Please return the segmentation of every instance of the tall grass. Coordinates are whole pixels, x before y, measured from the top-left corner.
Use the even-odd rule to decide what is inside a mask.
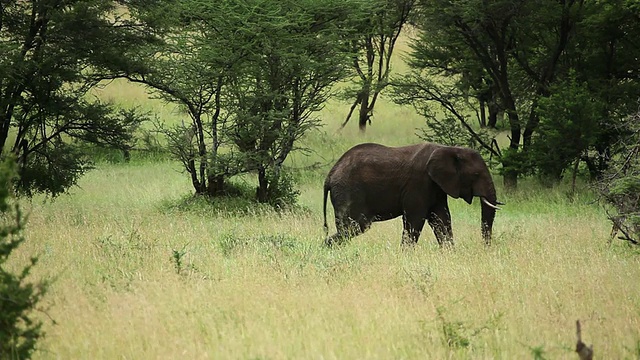
[[[602,212],[586,193],[571,202],[564,187],[549,189],[525,180],[516,193],[505,193],[497,180],[500,201],[508,203],[496,217],[494,246],[486,250],[481,243],[479,205],[450,201],[456,245],[453,250],[441,250],[427,227],[415,249],[400,248],[401,225],[398,219],[376,224],[365,234],[340,247],[329,250],[323,246],[321,181],[333,162],[349,147],[364,140],[396,145],[418,142],[414,130],[423,122],[410,111],[382,102],[366,135],[359,134],[355,122],[336,134],[349,104],[331,103],[321,114],[325,127],[309,134],[302,143],[313,151],[308,155],[295,154],[287,165],[298,169],[301,210],[280,213],[230,200],[220,200],[213,205],[201,200],[188,200],[192,185],[177,163],[166,161],[100,164],[70,194],[51,201],[38,198],[22,204],[30,214],[25,243],[13,264],[24,263],[33,253],[41,256],[33,276],[55,279],[48,296],[49,310],[43,316],[46,334],[38,358],[78,359],[82,358],[189,359],[249,358],[254,359],[307,358],[339,359],[352,358],[459,358],[498,359],[531,358],[542,353],[549,358],[573,358],[576,319],[582,320],[584,341],[592,343],[599,358],[636,358],[640,349],[640,254],[619,243],[607,246],[609,226]],[[118,101],[126,99],[156,111],[166,105],[148,100],[141,90],[123,82],[116,89],[105,89]],[[312,164],[319,164],[317,170],[304,170]],[[165,116],[176,116],[173,108]]]

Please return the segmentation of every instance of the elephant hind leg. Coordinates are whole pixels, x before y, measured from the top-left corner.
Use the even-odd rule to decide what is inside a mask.
[[[325,243],[329,247],[334,244],[338,244],[338,245],[347,241],[354,237],[363,233],[371,226],[371,222],[361,215],[360,220],[356,221],[350,218],[336,218],[336,226],[337,232],[334,234],[326,238]]]

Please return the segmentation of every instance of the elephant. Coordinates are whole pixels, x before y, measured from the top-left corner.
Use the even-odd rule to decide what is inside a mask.
[[[494,184],[486,163],[477,151],[469,148],[428,143],[423,143],[400,147],[390,147],[373,143],[364,143],[355,146],[344,153],[329,172],[324,183],[324,228],[326,236],[325,242],[327,246],[345,241],[366,231],[373,222],[387,220],[402,216],[403,230],[401,245],[416,245],[426,220],[431,225],[439,245],[453,245],[453,235],[447,196],[464,199],[470,205],[474,197],[481,197],[481,233],[486,245],[491,245],[492,229],[496,211],[502,203],[498,202]],[[326,207],[329,192],[335,215],[336,233],[328,237]]]

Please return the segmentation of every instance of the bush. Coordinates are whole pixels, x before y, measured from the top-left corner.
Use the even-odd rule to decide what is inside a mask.
[[[540,123],[536,134],[533,138],[529,153],[531,169],[535,169],[542,178],[553,182],[561,179],[564,173],[576,160],[588,155],[587,150],[594,147],[605,131],[611,125],[602,123],[604,103],[595,98],[586,83],[582,83],[577,80],[575,74],[571,72],[569,79],[559,82],[551,87],[552,95],[540,99],[538,111],[540,116]]]
[[[42,323],[32,317],[31,313],[45,294],[48,286],[48,282],[27,283],[26,280],[37,261],[37,257],[32,257],[29,264],[16,274],[8,271],[6,264],[12,252],[20,246],[26,239],[21,235],[26,221],[18,206],[11,201],[11,182],[15,173],[13,160],[6,160],[0,167],[0,210],[2,221],[0,225],[0,359],[29,359],[36,348],[36,342],[43,334],[41,329]]]
[[[267,171],[267,180],[269,185],[268,192],[267,203],[276,209],[285,209],[294,206],[297,202],[300,191],[295,188],[295,183],[292,175],[288,172],[282,170],[278,173],[271,171]]]
[[[621,142],[619,148],[623,150],[614,157],[608,170],[597,184],[597,189],[607,209],[608,219],[613,222],[612,237],[619,231],[624,235],[618,237],[636,245],[640,245],[640,111],[627,119],[627,125],[632,131]]]

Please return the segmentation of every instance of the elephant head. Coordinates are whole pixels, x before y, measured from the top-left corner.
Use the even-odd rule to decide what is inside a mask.
[[[480,197],[482,202],[482,212],[481,217],[483,238],[486,244],[490,244],[493,223],[498,204],[493,180],[486,164],[480,154],[476,151],[468,148],[441,146],[432,152],[427,162],[427,171],[429,176],[445,193],[454,198],[461,198],[471,205],[473,197]]]

